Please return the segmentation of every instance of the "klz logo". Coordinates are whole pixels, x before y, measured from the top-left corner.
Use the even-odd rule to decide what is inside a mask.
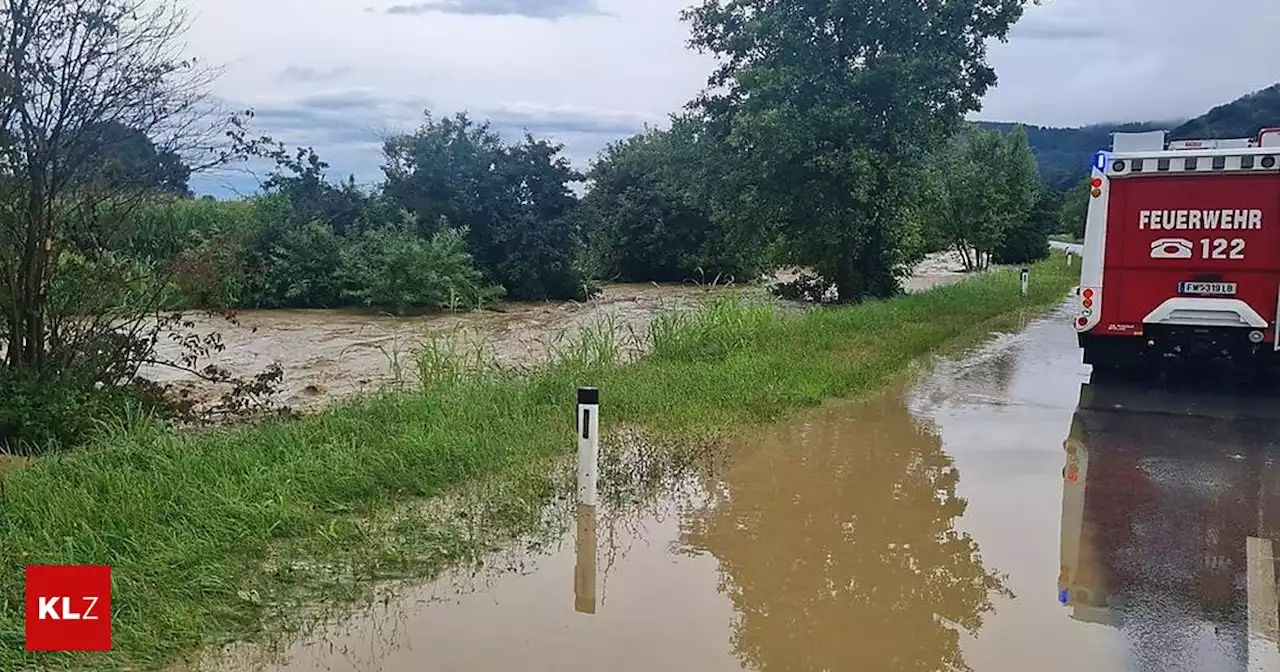
[[[25,604],[25,621],[26,651],[105,651],[111,649],[111,568],[106,566],[44,565],[26,567]]]

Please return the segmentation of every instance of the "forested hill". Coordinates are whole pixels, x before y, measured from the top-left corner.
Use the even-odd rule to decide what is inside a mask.
[[[1205,114],[1181,125],[1171,131],[1169,139],[1212,138],[1237,138],[1254,136],[1261,128],[1280,126],[1280,83],[1242,97],[1230,103],[1216,107]]]
[[[1280,83],[1218,107],[1197,118],[1186,121],[1152,121],[1117,124],[1099,124],[1073,128],[1057,128],[1026,125],[1028,136],[1044,182],[1054,188],[1069,189],[1084,175],[1094,152],[1110,147],[1112,132],[1140,132],[1160,129],[1169,130],[1169,139],[1250,137],[1263,127],[1280,126]],[[978,127],[1008,133],[1016,124],[1005,122],[978,122]]]
[[[1067,190],[1076,183],[1087,168],[1094,153],[1111,146],[1111,133],[1118,131],[1138,132],[1175,127],[1178,122],[1137,122],[1122,124],[1101,124],[1072,128],[1060,128],[1025,125],[1029,140],[1036,157],[1042,180],[1051,187]],[[1016,124],[1005,122],[978,122],[979,128],[1009,133]]]

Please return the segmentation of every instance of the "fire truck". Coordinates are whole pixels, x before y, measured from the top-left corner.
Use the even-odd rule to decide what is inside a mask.
[[[1119,391],[1085,383],[1064,449],[1058,600],[1073,620],[1110,627],[1122,632],[1132,655],[1150,658],[1151,669],[1174,669],[1162,657],[1189,655],[1191,651],[1225,653],[1230,659],[1280,664],[1279,634],[1274,543],[1280,544],[1280,465],[1272,437],[1280,423],[1273,408],[1268,419],[1238,415],[1234,401],[1224,398],[1218,411],[1201,406],[1195,415],[1163,409],[1136,409],[1137,402],[1158,406],[1144,390]],[[1182,669],[1243,669],[1203,659]]]
[[[1111,150],[1096,154],[1092,171],[1079,286],[1072,320],[1085,361],[1097,371],[1124,371],[1150,368],[1173,359],[1226,360],[1269,372],[1280,362],[1280,339],[1276,327],[1280,285],[1280,128],[1265,128],[1254,138],[1166,141],[1165,132],[1115,133]]]

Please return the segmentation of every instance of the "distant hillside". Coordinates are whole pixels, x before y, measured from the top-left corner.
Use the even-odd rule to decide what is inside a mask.
[[[1201,138],[1234,138],[1253,137],[1261,128],[1280,126],[1280,83],[1242,97],[1230,103],[1216,107],[1200,117],[1191,120],[1170,131],[1170,140]]]
[[[1099,150],[1109,148],[1111,144],[1111,133],[1119,131],[1126,132],[1138,132],[1173,128],[1178,122],[1138,122],[1118,124],[1101,124],[1072,128],[1060,128],[1025,125],[1032,148],[1035,153],[1042,179],[1047,185],[1059,189],[1070,189],[1087,170],[1093,155]],[[980,128],[1008,133],[1018,124],[1006,122],[977,122]]]
[[[1254,136],[1262,127],[1280,126],[1280,83],[1213,109],[1201,116],[1187,121],[1154,121],[1113,124],[1099,124],[1074,128],[1056,128],[1025,125],[1044,182],[1053,188],[1069,189],[1087,172],[1091,157],[1097,150],[1110,148],[1112,132],[1140,132],[1160,129],[1169,130],[1169,140],[1196,138],[1233,138]],[[977,122],[979,127],[1004,133],[1010,132],[1016,124],[1005,122]]]

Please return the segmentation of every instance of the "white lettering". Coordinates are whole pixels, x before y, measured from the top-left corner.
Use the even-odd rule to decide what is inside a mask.
[[[1138,225],[1140,230],[1207,229],[1236,230],[1255,230],[1263,228],[1264,211],[1257,209],[1240,210],[1230,209],[1218,210],[1141,210],[1138,214]]]
[[[72,611],[70,605],[71,597],[38,597],[38,620],[99,620],[98,616],[92,613],[99,599],[98,597],[86,597],[80,598],[89,604],[83,612],[79,613]],[[56,607],[61,606],[60,612]]]
[[[47,598],[42,596],[38,598],[38,605],[39,613],[38,617],[40,620],[49,619],[58,620],[58,614],[54,609],[55,603],[61,598]]]

